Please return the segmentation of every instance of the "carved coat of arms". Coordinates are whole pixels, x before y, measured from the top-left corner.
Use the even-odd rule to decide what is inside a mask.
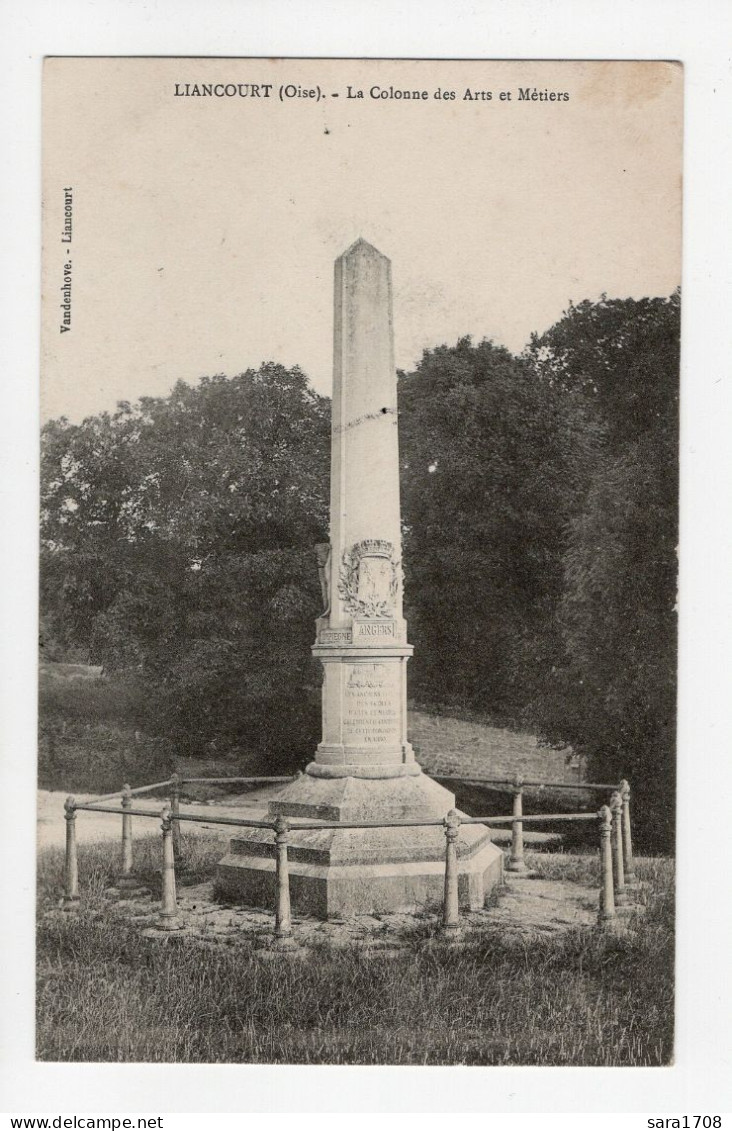
[[[399,563],[394,560],[392,543],[378,539],[368,539],[356,544],[344,552],[340,568],[339,581],[339,592],[346,608],[353,616],[369,618],[390,617],[395,611],[399,582]]]

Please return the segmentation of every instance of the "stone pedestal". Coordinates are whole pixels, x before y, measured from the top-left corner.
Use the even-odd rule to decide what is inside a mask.
[[[445,829],[440,826],[291,831],[288,850],[291,900],[294,914],[341,918],[358,913],[376,914],[441,906],[444,891]],[[455,805],[454,795],[416,769],[417,773],[385,779],[354,777],[318,778],[306,773],[286,788],[278,800],[270,804],[271,815],[281,814],[299,821],[305,819],[348,823],[352,822],[443,817]],[[274,835],[267,829],[251,829],[232,839],[229,853],[218,866],[217,890],[223,895],[252,906],[272,909],[275,892]],[[458,839],[459,901],[462,908],[480,909],[492,887],[501,881],[503,856],[483,826],[463,825]]]
[[[334,374],[331,441],[330,541],[318,554],[325,609],[317,621],[313,654],[323,663],[322,740],[308,769],[270,805],[270,815],[342,824],[396,820],[443,819],[455,803],[454,795],[421,773],[407,736],[407,663],[412,651],[403,614],[397,402],[392,329],[391,264],[375,249],[360,239],[335,262]],[[291,899],[294,913],[312,913],[323,917],[413,910],[443,901],[445,834],[440,826],[292,831],[288,851]],[[252,830],[233,838],[229,853],[218,867],[218,891],[248,904],[271,907],[274,899],[274,835],[268,830]],[[482,908],[487,893],[501,878],[503,856],[484,827],[464,826],[457,841],[459,902],[465,907]]]

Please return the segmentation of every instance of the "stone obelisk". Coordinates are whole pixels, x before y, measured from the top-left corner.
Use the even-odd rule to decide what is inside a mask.
[[[396,374],[394,369],[390,261],[361,239],[335,262],[334,376],[331,443],[330,548],[326,565],[328,605],[318,622],[314,653],[323,663],[323,739],[307,772],[318,777],[360,777],[382,779],[420,772],[407,739],[406,690],[406,663],[413,649],[406,643],[406,625],[402,613],[401,542]]]
[[[326,607],[318,619],[313,653],[323,664],[322,739],[305,773],[270,803],[270,813],[294,818],[348,823],[443,817],[455,805],[455,796],[422,773],[407,738],[407,662],[412,652],[403,615],[396,372],[394,366],[390,261],[365,241],[359,239],[335,263],[334,371],[331,446],[330,542],[322,561]],[[415,909],[441,899],[444,868],[445,837],[440,826],[292,831],[290,842],[290,884],[294,910],[325,916]],[[230,851],[218,868],[218,890],[246,903],[272,906],[274,851],[270,832],[254,830],[232,840]],[[502,856],[484,827],[463,825],[458,843],[459,895],[465,906],[482,907],[487,892],[501,878]]]

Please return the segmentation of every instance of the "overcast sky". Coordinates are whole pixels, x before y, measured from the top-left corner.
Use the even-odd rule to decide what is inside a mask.
[[[332,261],[360,235],[393,260],[396,365],[410,369],[425,348],[469,334],[489,337],[515,351],[558,318],[571,300],[670,294],[680,275],[681,69],[673,64],[116,59],[47,61],[44,94],[44,417],[65,414],[74,420],[143,395],[165,395],[177,379],[193,382],[208,373],[236,373],[267,360],[300,365],[321,393],[332,388]],[[175,97],[195,83],[271,84],[270,97]],[[60,333],[63,265],[71,260],[71,331]],[[371,98],[373,88],[428,91],[428,99]],[[73,189],[72,244],[62,241],[65,187]],[[321,98],[278,98],[282,84],[321,92]],[[518,99],[520,89],[569,94],[569,99]],[[492,92],[492,98],[464,98],[466,90]],[[434,98],[436,91],[455,91],[455,99]]]

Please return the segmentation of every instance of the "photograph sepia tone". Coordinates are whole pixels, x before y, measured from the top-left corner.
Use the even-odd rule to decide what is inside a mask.
[[[44,64],[37,1059],[68,1062],[649,1067],[673,1063],[679,365],[683,71],[677,62],[51,57]]]

